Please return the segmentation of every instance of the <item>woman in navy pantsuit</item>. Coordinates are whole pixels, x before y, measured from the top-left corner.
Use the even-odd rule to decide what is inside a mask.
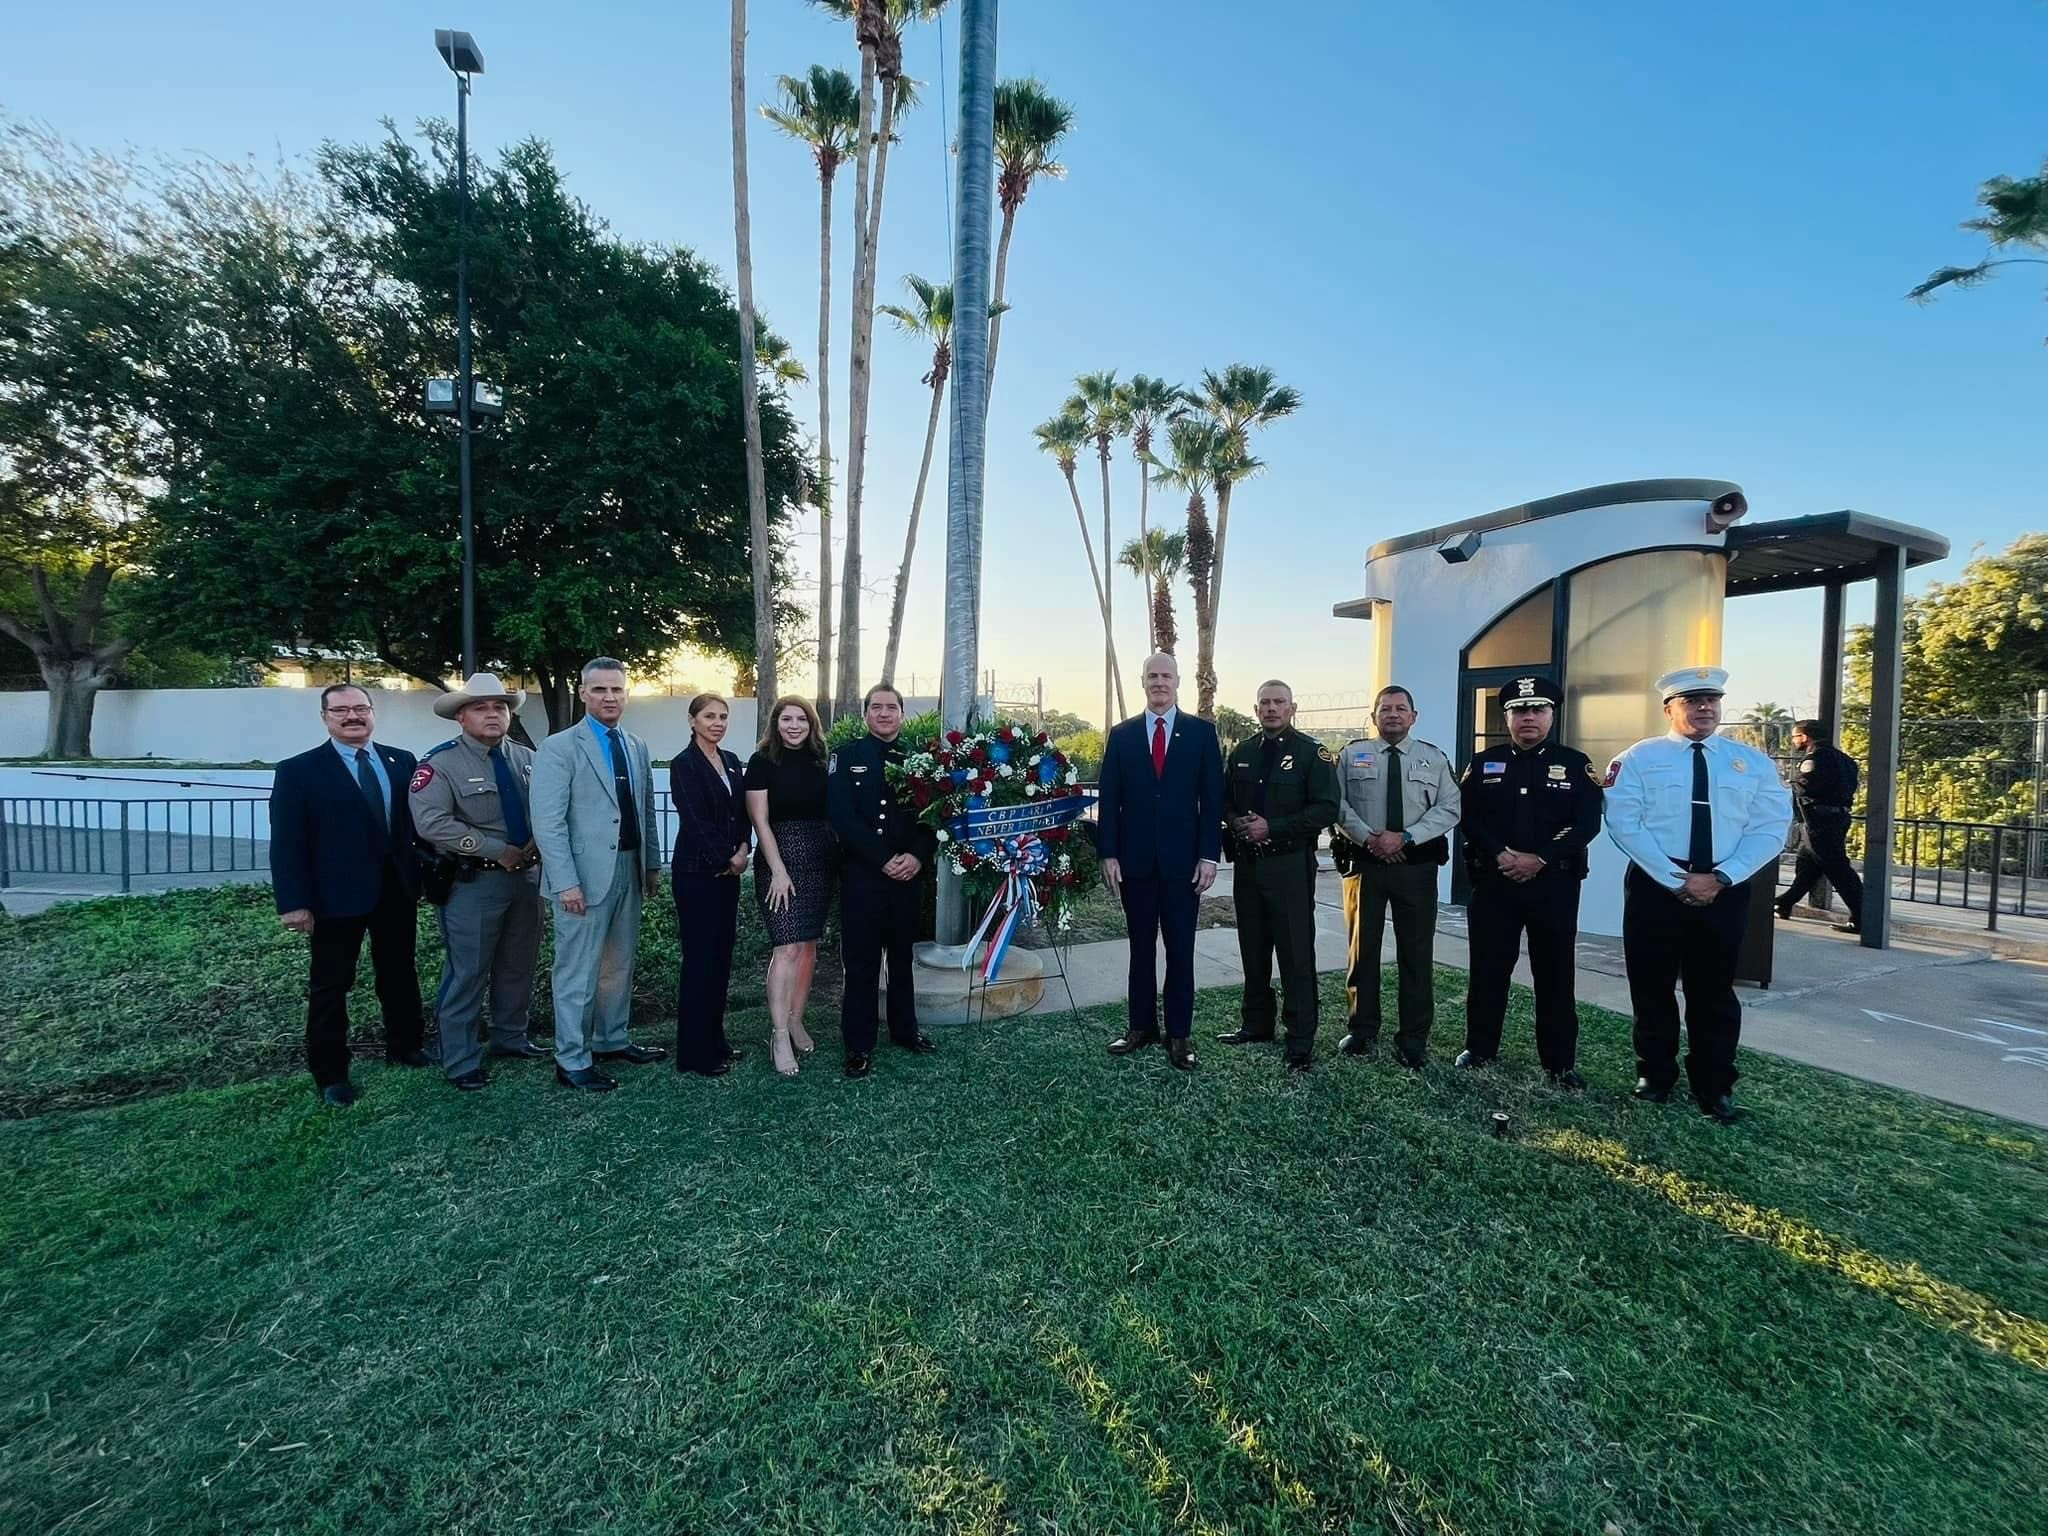
[[[724,1017],[736,936],[740,877],[752,852],[741,762],[720,744],[727,728],[730,706],[722,696],[706,693],[690,700],[692,742],[671,763],[670,788],[679,826],[670,869],[681,953],[676,1044],[676,1069],[706,1076],[723,1076],[740,1056],[725,1037]]]

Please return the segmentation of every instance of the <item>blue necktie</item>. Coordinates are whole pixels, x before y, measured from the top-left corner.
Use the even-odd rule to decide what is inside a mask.
[[[492,746],[489,752],[503,813],[508,843],[515,848],[523,848],[531,839],[531,831],[527,810],[515,775],[499,746]]]

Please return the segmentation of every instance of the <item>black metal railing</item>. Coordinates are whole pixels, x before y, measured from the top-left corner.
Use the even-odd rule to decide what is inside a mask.
[[[1986,929],[1996,931],[2000,917],[2048,917],[2048,882],[2039,873],[2048,857],[2048,827],[1928,818],[1902,818],[1893,825],[1892,900],[1983,912]],[[1850,856],[1859,869],[1866,838],[1866,818],[1853,816],[1848,839]],[[1783,856],[1788,878],[1793,855]]]

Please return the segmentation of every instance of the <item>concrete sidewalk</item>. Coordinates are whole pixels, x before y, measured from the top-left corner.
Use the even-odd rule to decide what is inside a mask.
[[[1743,1046],[2048,1128],[2048,966],[1996,957],[1976,947],[1921,938],[1901,939],[1887,950],[1873,951],[1819,923],[1793,922],[1776,925],[1775,985],[1768,989],[1743,986]],[[1077,946],[1068,953],[1068,980],[1079,1008],[1124,998],[1129,949],[1121,939]],[[1620,939],[1586,934],[1578,943],[1578,999],[1625,1015],[1631,1012]],[[1196,986],[1203,988],[1241,985],[1243,978],[1234,929],[1208,929],[1196,933]],[[1317,955],[1319,970],[1340,973],[1348,963],[1338,878],[1326,870],[1318,882]],[[1464,970],[1469,963],[1463,908],[1442,907],[1434,955],[1437,963]],[[1056,977],[1048,976],[1036,1013],[1064,1009],[1068,998]],[[1525,958],[1514,977],[1526,986],[1531,980]],[[1454,1055],[1460,1041],[1445,1039],[1439,1054]],[[1381,960],[1394,959],[1390,928]]]

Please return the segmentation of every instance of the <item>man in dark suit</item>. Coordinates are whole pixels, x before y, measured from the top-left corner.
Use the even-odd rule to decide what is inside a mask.
[[[368,935],[389,1063],[426,1068],[423,1018],[416,972],[416,858],[408,788],[417,764],[411,753],[374,743],[375,712],[368,692],[351,684],[324,688],[319,705],[329,741],[278,764],[272,789],[270,854],[275,899],[282,925],[311,939],[306,1049],[317,1092],[328,1106],[348,1107],[357,1097],[349,1078],[347,999],[355,978],[363,938]]]
[[[1147,712],[1115,726],[1107,737],[1100,775],[1097,838],[1105,884],[1122,899],[1129,932],[1128,1028],[1108,1049],[1119,1057],[1158,1041],[1156,945],[1163,934],[1166,955],[1165,1014],[1169,1058],[1174,1068],[1193,1070],[1197,1062],[1191,1045],[1194,941],[1200,897],[1214,881],[1220,859],[1225,808],[1221,749],[1214,724],[1177,710],[1178,668],[1172,656],[1154,653],[1143,665]]]

